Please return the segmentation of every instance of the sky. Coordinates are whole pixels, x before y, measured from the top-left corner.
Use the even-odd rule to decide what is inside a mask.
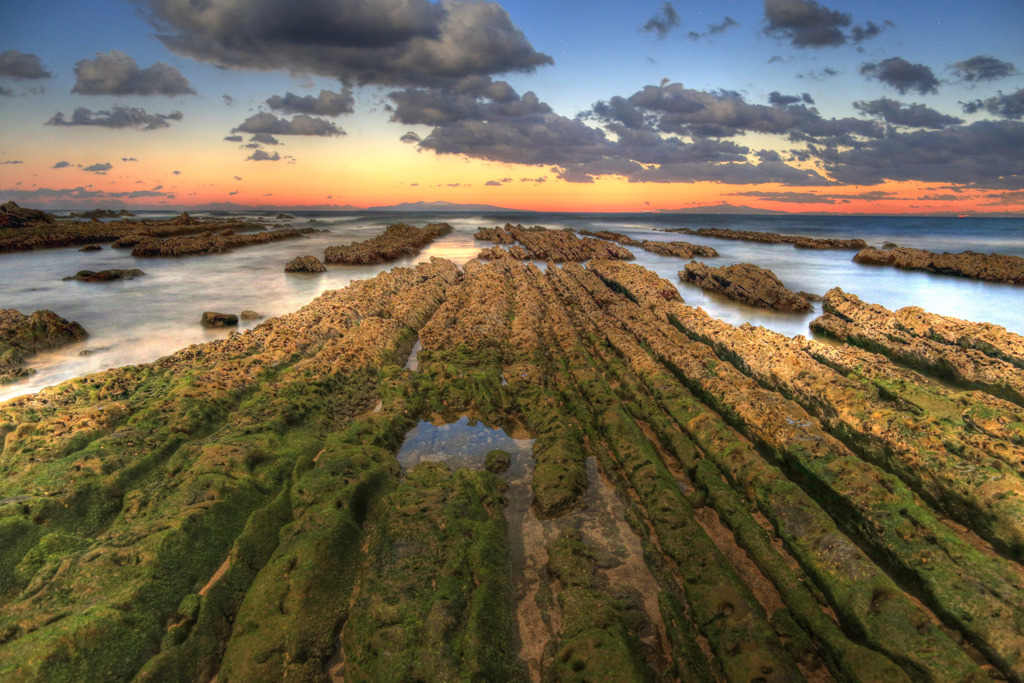
[[[729,204],[785,211],[860,213],[1024,213],[1024,2],[1013,0],[883,2],[879,0],[688,0],[623,2],[606,0],[161,0],[14,0],[0,4],[0,24],[8,28],[0,42],[0,199],[39,208],[282,207],[308,208],[365,207],[422,201],[443,201],[545,211],[647,211]]]

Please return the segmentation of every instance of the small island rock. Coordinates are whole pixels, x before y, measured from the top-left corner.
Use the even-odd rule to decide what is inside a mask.
[[[285,267],[285,272],[307,272],[314,273],[325,272],[326,268],[322,262],[314,256],[310,255],[293,258]]]
[[[236,326],[238,325],[238,316],[234,314],[230,314],[214,312],[203,312],[201,322],[203,326],[214,328]]]

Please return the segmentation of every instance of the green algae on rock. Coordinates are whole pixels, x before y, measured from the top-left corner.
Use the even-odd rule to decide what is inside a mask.
[[[972,477],[1021,477],[1020,407],[997,398],[928,383],[880,355],[718,322],[683,304],[674,286],[648,270],[612,259],[542,269],[510,257],[458,267],[439,258],[327,292],[303,309],[222,340],[194,346],[151,364],[107,371],[0,404],[0,678],[7,680],[508,680],[1021,681],[1024,659],[1024,570],[1012,555],[1018,496],[1011,486],[1004,497]],[[397,454],[415,426],[465,420],[498,427],[514,438],[533,438],[532,462],[520,453],[505,474],[429,461],[402,470]],[[619,557],[586,522],[599,514],[630,536],[634,563],[612,573]],[[418,372],[403,368],[418,339]],[[621,571],[645,575],[626,590]],[[1002,340],[988,337],[984,343],[1012,355]],[[522,591],[527,564],[536,585]]]

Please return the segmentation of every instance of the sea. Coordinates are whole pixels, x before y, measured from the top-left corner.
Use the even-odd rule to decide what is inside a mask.
[[[772,270],[790,290],[823,294],[834,286],[891,309],[909,306],[968,320],[994,323],[1024,335],[1024,287],[853,263],[855,251],[795,249],[791,244],[766,244],[674,234],[672,229],[714,227],[820,237],[861,238],[878,248],[887,242],[940,252],[996,252],[1024,257],[1024,218],[704,215],[655,213],[615,214],[498,212],[490,213],[402,212],[289,212],[290,219],[277,219],[278,212],[191,212],[193,216],[239,217],[263,221],[266,226],[314,227],[320,231],[299,239],[245,247],[223,254],[170,258],[137,258],[122,248],[80,253],[77,247],[0,254],[0,308],[13,308],[27,314],[45,308],[82,325],[90,335],[84,341],[34,356],[28,363],[37,373],[17,383],[0,386],[0,402],[76,377],[120,366],[150,362],[186,346],[228,336],[230,329],[206,329],[199,323],[203,311],[236,313],[249,309],[269,318],[295,311],[325,291],[436,256],[464,265],[489,243],[474,240],[475,229],[510,223],[559,229],[611,230],[639,239],[682,240],[714,247],[721,257],[705,260],[710,266],[750,262]],[[374,266],[331,266],[322,274],[286,274],[283,266],[296,256],[313,255],[322,260],[325,247],[366,240],[397,221],[420,226],[430,222],[448,222],[455,230],[427,247],[417,256]],[[780,313],[753,308],[680,281],[678,273],[687,261],[632,248],[637,262],[674,283],[687,303],[735,326],[747,322],[791,336],[812,336],[807,325],[820,313],[820,304],[807,314]],[[113,269],[141,268],[146,275],[130,280],[95,284],[62,280],[80,270]],[[166,219],[176,214],[138,211],[140,218]],[[258,321],[241,321],[239,331],[259,325]]]

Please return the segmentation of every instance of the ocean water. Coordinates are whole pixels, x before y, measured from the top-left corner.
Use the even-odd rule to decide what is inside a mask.
[[[519,223],[557,228],[612,230],[640,239],[681,240],[713,246],[721,254],[708,265],[751,262],[772,270],[789,288],[821,294],[836,286],[891,309],[914,305],[936,313],[1001,325],[1024,335],[1024,287],[860,265],[851,261],[855,251],[801,250],[786,244],[774,245],[681,235],[665,231],[683,227],[719,227],[824,237],[860,237],[876,247],[888,242],[937,251],[1000,252],[1024,257],[1024,219],[744,216],[651,214],[435,213],[346,213],[294,212],[293,227],[306,227],[310,218],[321,222],[310,226],[327,230],[301,239],[240,248],[225,254],[179,258],[135,258],[128,249],[81,252],[74,248],[0,254],[0,308],[14,308],[26,313],[46,308],[83,325],[90,335],[85,341],[33,357],[29,363],[38,373],[20,382],[0,387],[0,401],[85,374],[123,365],[149,362],[185,346],[227,336],[229,329],[209,330],[198,323],[204,310],[236,314],[247,308],[269,317],[294,311],[324,292],[397,266],[407,266],[436,255],[464,265],[485,245],[472,237],[477,227]],[[325,247],[365,240],[399,220],[418,225],[436,221],[449,222],[456,230],[425,248],[419,256],[376,266],[330,266],[324,274],[285,274],[283,265],[296,256],[311,254],[322,259]],[[789,335],[809,335],[808,323],[820,314],[819,305],[810,314],[784,314],[752,308],[678,281],[685,260],[633,249],[637,262],[675,283],[686,302],[734,325],[749,322]],[[147,274],[134,280],[105,283],[61,281],[81,269],[100,270],[110,268],[140,268]],[[276,213],[237,213],[231,215],[263,218],[273,225]],[[164,218],[173,214],[140,212],[143,217]],[[242,322],[238,330],[254,327],[259,321]]]

